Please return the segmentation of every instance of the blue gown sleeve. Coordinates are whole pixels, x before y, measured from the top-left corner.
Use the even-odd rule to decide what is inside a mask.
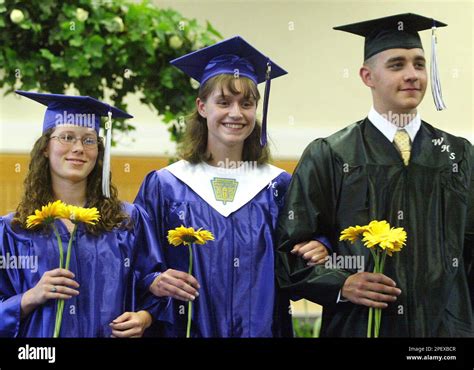
[[[319,242],[325,246],[329,254],[330,253],[332,252],[332,246],[329,240],[326,236],[322,235],[317,235],[319,236],[315,236],[314,239],[315,240]]]
[[[4,266],[0,266],[0,337],[17,337],[19,332],[20,325],[21,301],[23,293],[18,294],[15,287],[21,286],[20,276],[17,269],[8,269]],[[15,245],[13,237],[8,229],[7,222],[9,222],[0,216],[0,256],[4,264],[8,262],[8,256],[16,256]]]
[[[134,205],[131,217],[133,221],[135,237],[134,242],[135,246],[134,267],[135,279],[137,283],[137,311],[142,310],[146,310],[152,315],[155,320],[165,321],[169,321],[166,312],[170,303],[170,298],[166,297],[156,297],[149,291],[149,287],[158,275],[162,272],[164,267],[163,260],[159,243],[148,215],[144,209],[138,205]]]

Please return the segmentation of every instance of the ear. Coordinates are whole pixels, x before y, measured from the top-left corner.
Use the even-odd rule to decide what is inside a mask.
[[[371,68],[365,65],[364,65],[360,68],[359,73],[360,77],[363,83],[367,86],[372,88],[374,87],[373,78],[373,72]]]
[[[196,100],[196,105],[198,113],[204,118],[207,118],[207,114],[206,109],[205,102],[203,101],[198,97]]]

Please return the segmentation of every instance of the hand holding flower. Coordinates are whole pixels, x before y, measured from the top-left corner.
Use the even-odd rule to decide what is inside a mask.
[[[396,283],[391,279],[385,275],[378,273],[360,272],[348,277],[345,282],[341,292],[342,297],[356,304],[364,305],[369,307],[380,308],[387,308],[387,303],[394,302],[401,293],[400,289],[396,288]]]
[[[56,269],[45,272],[38,283],[32,288],[23,294],[21,302],[21,318],[25,317],[35,309],[46,302],[50,299],[69,299],[80,294],[77,289],[80,285],[74,280],[74,274],[68,270],[58,268]]]
[[[207,241],[214,240],[214,235],[210,231],[206,230],[199,229],[195,231],[192,227],[188,228],[181,226],[173,230],[169,230],[167,238],[169,243],[174,246],[178,246],[182,244],[188,246],[188,256],[189,260],[188,275],[192,276],[193,266],[193,250],[192,248],[193,244],[205,245]],[[188,339],[191,335],[192,307],[192,299],[188,303],[188,315],[186,332],[186,336]],[[186,285],[181,285],[181,288],[185,286]]]
[[[365,305],[369,307],[367,333],[367,337],[378,337],[380,330],[382,314],[381,309],[387,307],[387,302],[393,302],[400,293],[401,295],[401,289],[395,288],[396,283],[391,279],[384,275],[385,260],[387,255],[391,256],[395,252],[399,252],[405,244],[407,237],[406,233],[403,228],[391,228],[389,223],[385,220],[379,221],[375,220],[364,226],[349,227],[341,232],[340,241],[348,240],[354,244],[362,234],[362,241],[369,250],[374,260],[374,266],[373,273],[360,273],[350,276],[345,282],[341,294],[354,303]]]
[[[200,286],[197,280],[191,275],[185,272],[172,269],[169,269],[157,276],[151,285],[150,290],[155,296],[162,297],[168,296],[183,301],[192,301],[199,295],[198,290]]]
[[[54,202],[50,202],[39,210],[35,210],[35,213],[27,218],[26,228],[34,228],[40,225],[51,226],[56,237],[59,253],[59,274],[66,274],[66,276],[52,276],[45,274],[43,276],[47,283],[40,281],[27,296],[25,303],[25,308],[31,307],[31,301],[35,302],[35,295],[37,302],[45,298],[48,289],[55,294],[61,293],[55,297],[48,298],[57,298],[55,327],[54,328],[53,337],[59,337],[61,328],[64,305],[64,299],[68,299],[72,298],[70,288],[53,284],[52,282],[62,283],[62,285],[67,285],[67,279],[71,277],[69,269],[72,247],[76,231],[79,223],[96,224],[100,218],[100,214],[96,208],[84,208],[65,204],[60,199]],[[66,259],[64,262],[64,252],[61,238],[54,222],[57,219],[68,219],[75,225],[70,236],[66,255]],[[63,294],[68,298],[62,298]],[[54,279],[50,281],[50,276]],[[74,282],[73,287],[76,287]]]

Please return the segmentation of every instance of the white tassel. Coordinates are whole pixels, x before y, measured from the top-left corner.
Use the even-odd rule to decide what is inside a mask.
[[[109,111],[107,121],[105,125],[106,134],[106,138],[104,154],[103,162],[102,185],[102,193],[106,198],[110,198],[110,166],[111,158],[110,160],[111,155],[110,150],[111,152],[111,145],[112,123],[112,113],[113,112]]]
[[[431,88],[434,101],[437,110],[440,111],[446,108],[446,106],[443,100],[440,80],[438,67],[436,47],[437,42],[435,32],[437,27],[433,26],[432,29],[431,57],[431,69],[430,73],[431,81]]]

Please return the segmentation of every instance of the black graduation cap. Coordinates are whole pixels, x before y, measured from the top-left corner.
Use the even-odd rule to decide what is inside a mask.
[[[432,29],[432,27],[443,27],[448,25],[433,19],[410,13],[405,13],[351,24],[342,26],[334,27],[335,30],[339,30],[365,37],[364,61],[376,54],[385,50],[396,48],[403,48],[407,49],[416,48],[423,48],[418,32],[425,30]]]
[[[364,61],[375,55],[385,50],[397,48],[409,49],[416,48],[423,48],[418,32],[425,30],[432,29],[431,83],[432,91],[436,106],[438,110],[442,110],[445,106],[442,97],[437,65],[436,48],[436,41],[434,32],[437,27],[444,27],[448,25],[434,19],[411,13],[404,13],[341,26],[334,27],[335,30],[339,30],[361,36],[365,38],[364,53]]]

